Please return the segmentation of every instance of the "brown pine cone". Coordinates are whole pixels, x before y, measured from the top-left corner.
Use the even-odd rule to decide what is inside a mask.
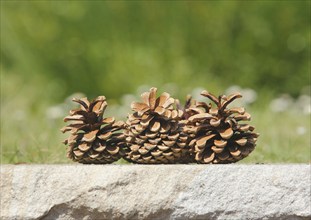
[[[129,150],[124,158],[127,160],[136,163],[154,164],[161,163],[179,163],[188,157],[187,136],[183,133],[181,128],[179,125],[179,119],[183,116],[183,111],[179,110],[174,107],[175,99],[171,98],[169,94],[164,92],[160,97],[156,97],[157,88],[151,88],[150,92],[146,92],[141,95],[143,102],[134,102],[131,106],[134,113],[129,115],[126,124],[125,135]]]
[[[104,96],[100,96],[91,102],[89,102],[86,98],[72,100],[80,104],[80,109],[72,110],[70,111],[70,115],[64,118],[65,122],[69,121],[72,123],[60,130],[64,133],[70,131],[71,135],[64,142],[64,144],[68,145],[67,153],[67,157],[77,162],[89,164],[100,164],[111,163],[121,158],[124,154],[123,148],[124,140],[124,136],[121,129],[125,126],[122,121],[115,122],[114,117],[102,118],[107,105],[106,99]]]
[[[216,104],[216,108],[211,105],[200,101],[191,108],[191,111],[196,113],[189,117],[184,128],[184,132],[188,133],[192,139],[189,144],[195,155],[195,160],[199,163],[231,163],[239,161],[249,155],[254,149],[256,145],[255,143],[259,134],[253,132],[255,128],[241,121],[249,121],[251,117],[242,107],[238,108],[227,108],[228,105],[237,98],[243,97],[240,94],[236,93],[229,96],[221,96],[217,97],[206,91],[202,91],[201,95],[206,97]]]

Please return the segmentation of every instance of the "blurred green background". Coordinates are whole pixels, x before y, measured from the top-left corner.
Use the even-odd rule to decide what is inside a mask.
[[[139,94],[153,85],[161,91],[169,91],[174,97],[184,100],[186,94],[192,93],[195,97],[202,88],[217,94],[238,90],[244,93],[244,104],[253,117],[252,122],[261,134],[257,148],[243,163],[296,162],[310,162],[310,1],[114,1],[3,1],[1,6],[1,163],[68,163],[65,154],[65,146],[60,143],[66,136],[58,131],[64,124],[61,120],[73,106],[69,103],[72,96],[87,96],[91,98],[104,94],[108,99],[109,108],[107,114],[113,114],[122,120],[130,110],[130,101],[139,99]]]

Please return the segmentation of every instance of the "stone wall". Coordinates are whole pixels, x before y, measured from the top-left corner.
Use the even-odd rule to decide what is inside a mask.
[[[46,220],[57,219],[85,219],[216,219],[311,219],[310,186],[310,165],[238,165],[233,165],[1,165],[1,213],[0,218],[4,220],[21,219],[42,219]]]

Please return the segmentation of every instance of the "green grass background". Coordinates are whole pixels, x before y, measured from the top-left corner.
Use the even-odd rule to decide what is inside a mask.
[[[296,99],[303,93],[310,95],[310,1],[116,1],[9,1],[3,0],[1,7],[1,163],[69,163],[65,156],[65,146],[60,143],[67,136],[60,133],[59,129],[65,124],[61,121],[67,112],[51,117],[51,108],[60,106],[68,111],[71,106],[67,97],[74,93],[80,92],[91,98],[100,95],[106,95],[110,109],[121,109],[130,113],[130,107],[122,101],[125,97],[138,92],[142,85],[155,86],[162,91],[170,91],[173,96],[182,100],[195,88],[204,88],[216,94],[221,94],[231,85],[252,88],[257,94],[257,101],[246,108],[252,115],[252,123],[260,134],[256,151],[239,163],[271,163],[310,162],[310,114],[304,114],[289,107],[282,112],[271,112],[270,104],[273,99],[285,93]],[[119,119],[125,119],[125,114],[114,112]],[[108,111],[107,115],[112,115],[114,111]]]

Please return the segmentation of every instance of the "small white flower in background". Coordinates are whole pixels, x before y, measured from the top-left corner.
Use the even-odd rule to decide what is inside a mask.
[[[198,87],[196,88],[191,91],[191,95],[193,99],[198,101],[201,102],[206,102],[207,100],[208,99],[200,94],[203,90],[207,90],[201,87]],[[215,95],[217,95],[216,93]]]
[[[244,88],[246,89],[242,89],[241,93],[243,97],[245,103],[246,102],[248,104],[250,104],[256,101],[257,97],[257,94],[255,90],[248,88]]]
[[[15,119],[17,121],[21,121],[25,119],[26,119],[26,111],[22,110],[17,110],[15,111],[14,111],[13,115],[13,119]]]
[[[309,115],[307,114],[311,114],[311,97],[307,95],[300,95],[296,101],[294,107],[295,105],[296,110],[303,113],[304,114]]]
[[[288,94],[284,94],[277,98],[272,100],[270,104],[270,109],[274,112],[283,112],[289,110],[294,105],[294,101],[292,97]]]
[[[237,99],[232,105],[233,106],[246,106],[255,102],[257,98],[257,94],[255,90],[248,88],[241,88],[241,87],[237,85],[232,85],[234,86],[230,86],[225,92],[226,95],[228,95],[232,94],[236,92],[239,92],[242,96],[242,98],[241,99]]]
[[[64,117],[67,112],[65,110],[65,106],[61,104],[59,105],[57,105],[49,107],[46,111],[46,117],[50,119],[56,119]]]
[[[311,113],[311,97],[308,95],[303,94],[298,97],[297,99],[293,99],[289,94],[284,94],[279,97],[275,99],[272,100],[270,104],[270,109],[275,112],[281,112],[288,111],[297,112],[300,114],[310,115]]]
[[[304,135],[306,132],[306,128],[302,126],[300,126],[296,128],[296,131],[297,135]]]

